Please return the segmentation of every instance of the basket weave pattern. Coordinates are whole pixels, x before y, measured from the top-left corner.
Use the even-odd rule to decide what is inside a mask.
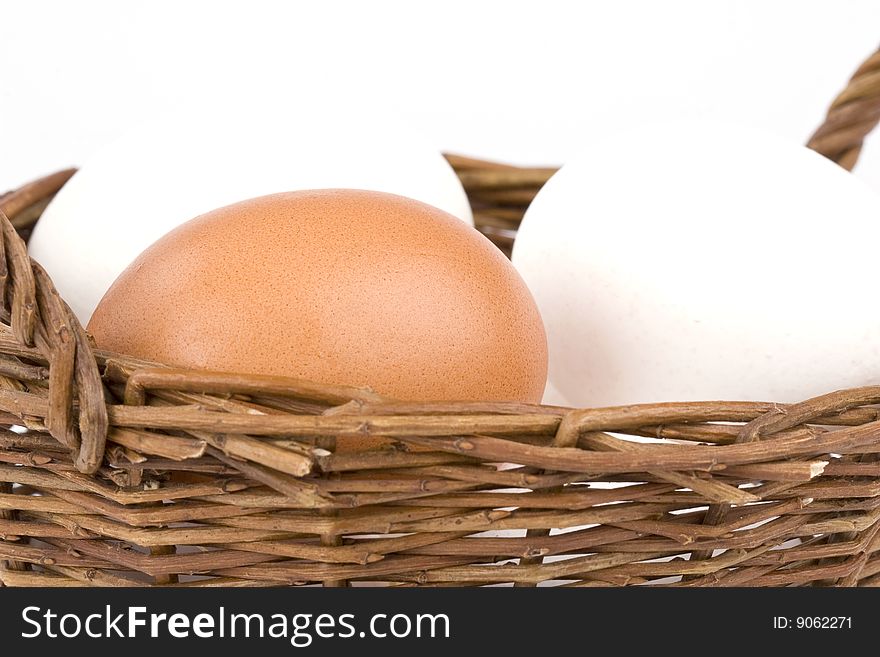
[[[0,583],[9,586],[249,586],[369,583],[425,586],[557,583],[570,586],[661,584],[680,586],[880,585],[880,386],[842,391],[794,405],[751,402],[671,403],[600,409],[577,409],[505,403],[413,403],[384,398],[369,390],[280,378],[185,371],[96,350],[41,268],[28,258],[24,241],[47,203],[73,173],[66,170],[0,197],[0,306]],[[478,228],[508,254],[523,210],[554,170],[515,167],[448,155],[471,198]],[[880,118],[880,55],[874,55],[858,70],[809,145],[851,169],[865,137]],[[335,450],[348,439],[385,438],[383,446],[364,451]]]

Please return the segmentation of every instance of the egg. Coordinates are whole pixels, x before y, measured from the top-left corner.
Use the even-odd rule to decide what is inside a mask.
[[[554,385],[548,378],[542,398],[542,404],[554,406],[564,406],[562,407],[570,406],[570,403],[561,394],[558,389]]]
[[[648,402],[727,399],[796,402],[833,389],[880,383],[880,305],[873,303],[880,227],[880,198],[857,178],[810,150],[763,133],[720,122],[643,124],[593,140],[580,156],[566,164],[537,195],[525,216],[513,250],[513,261],[535,297],[548,333],[550,386],[573,405],[588,407]]]
[[[171,229],[197,215],[241,200],[272,193],[319,188],[362,188],[400,194],[437,206],[468,223],[473,223],[467,197],[455,173],[440,153],[397,119],[366,114],[363,108],[340,110],[283,105],[267,104],[227,107],[221,103],[210,103],[165,114],[134,128],[88,160],[47,207],[29,242],[30,255],[43,265],[81,322],[87,323],[98,302],[114,280],[140,252]]]
[[[362,190],[313,190],[262,196],[212,211],[183,224],[149,247],[118,277],[99,304],[87,328],[100,348],[187,368],[298,377],[317,382],[368,387],[391,398],[409,400],[540,401],[546,382],[547,350],[542,320],[527,287],[503,254],[475,229],[440,209],[401,196]]]

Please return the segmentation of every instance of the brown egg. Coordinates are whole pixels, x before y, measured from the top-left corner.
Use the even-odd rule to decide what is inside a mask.
[[[319,190],[277,194],[248,200],[204,214],[173,230],[143,252],[116,280],[98,306],[88,326],[100,348],[188,368],[301,377],[318,382],[370,387],[381,394],[404,400],[501,400],[540,402],[548,370],[546,338],[539,312],[526,286],[507,259],[476,230],[443,211],[414,200],[385,193],[354,190]]]

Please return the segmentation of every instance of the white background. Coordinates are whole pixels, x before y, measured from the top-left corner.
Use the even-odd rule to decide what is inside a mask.
[[[403,113],[442,149],[518,163],[553,164],[565,162],[574,142],[596,130],[618,127],[643,118],[705,116],[725,118],[770,129],[803,143],[854,68],[880,43],[880,4],[874,0],[800,0],[564,2],[459,1],[427,2],[61,2],[0,0],[3,34],[0,43],[0,188],[6,189],[54,169],[82,163],[99,146],[155,113],[196,98],[215,97],[258,103],[263,96],[282,94],[300,103],[328,102],[357,110],[366,104]],[[880,142],[867,149],[859,174],[880,191]]]

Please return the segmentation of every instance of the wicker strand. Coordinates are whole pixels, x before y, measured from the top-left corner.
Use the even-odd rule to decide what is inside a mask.
[[[832,103],[824,121],[808,141],[808,146],[849,170],[853,169],[859,157],[865,137],[875,128],[880,120],[880,50],[870,56],[855,72],[844,89]]]
[[[78,470],[87,473],[95,473],[103,459],[108,423],[103,387],[99,371],[83,328],[57,292],[43,269],[28,257],[26,244],[16,233],[12,222],[20,213],[50,197],[68,180],[72,172],[66,171],[42,179],[6,196],[0,204],[0,233],[2,240],[3,261],[0,270],[4,285],[2,296],[4,313],[9,316],[13,333],[18,341],[25,346],[35,345],[49,362],[49,388],[50,398],[47,426],[54,437],[72,451]],[[78,422],[74,415],[74,398],[78,400]]]

